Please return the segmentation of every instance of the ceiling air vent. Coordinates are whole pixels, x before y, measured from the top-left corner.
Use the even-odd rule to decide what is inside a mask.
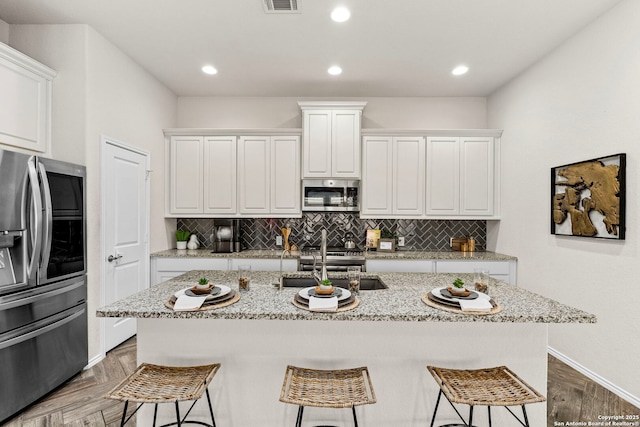
[[[264,9],[266,13],[299,13],[298,0],[263,0]]]

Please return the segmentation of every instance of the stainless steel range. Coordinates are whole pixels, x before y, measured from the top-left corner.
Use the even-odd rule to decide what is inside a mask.
[[[326,265],[328,271],[346,271],[349,266],[358,266],[365,272],[365,261],[364,252],[358,247],[354,248],[334,247],[327,247]],[[314,256],[316,257],[318,269],[321,262],[321,250],[320,246],[308,246],[302,249],[298,267],[298,271],[312,271],[314,262]]]

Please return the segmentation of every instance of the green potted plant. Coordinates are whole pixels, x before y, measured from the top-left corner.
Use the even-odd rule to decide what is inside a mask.
[[[177,249],[182,250],[182,249],[186,249],[187,245],[187,241],[189,237],[190,233],[189,231],[176,230],[175,234],[176,238],[177,245]]]
[[[203,290],[208,288],[209,286],[209,280],[205,277],[203,277],[198,280],[198,284],[196,286],[197,289]]]
[[[323,294],[325,295],[332,294],[334,289],[331,281],[327,279],[321,281],[319,286],[316,287],[316,293],[319,294]]]
[[[465,289],[465,285],[464,283],[460,278],[456,278],[449,289],[450,292],[455,295],[457,294],[458,295],[466,293],[468,291]]]

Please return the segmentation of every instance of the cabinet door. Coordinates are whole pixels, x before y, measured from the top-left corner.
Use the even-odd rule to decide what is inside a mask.
[[[236,137],[206,137],[204,140],[204,213],[219,214],[235,214],[237,210],[236,195],[237,191],[236,174]]]
[[[42,152],[46,151],[50,135],[51,107],[51,82],[55,72],[17,51],[5,45],[0,42],[0,143]]]
[[[460,139],[460,159],[461,169],[460,173],[461,179],[461,196],[460,215],[492,215],[494,210],[494,163],[493,138],[487,137],[464,137]]]
[[[331,124],[332,117],[331,110],[312,110],[303,112],[303,173],[304,177],[330,177],[332,172],[331,167],[331,139],[332,137]]]
[[[422,215],[424,211],[425,151],[424,137],[393,137],[393,213],[399,215]]]
[[[455,137],[427,137],[426,170],[427,177],[426,182],[427,187],[426,194],[427,199],[426,204],[426,215],[455,215],[459,213],[460,208],[459,203],[460,199],[459,150],[459,138]]]
[[[301,199],[300,156],[300,142],[299,137],[293,136],[289,137],[271,137],[271,195],[270,212],[274,214],[288,214],[299,215],[301,212]]]
[[[336,177],[345,177],[360,178],[360,118],[361,112],[353,110],[333,110],[331,124],[331,137],[332,142],[331,147],[332,163],[331,176]]]
[[[261,214],[268,214],[270,210],[270,173],[271,157],[270,137],[255,136],[257,137],[241,137],[238,144],[238,181],[239,186],[238,195],[240,202],[240,213]]]
[[[393,144],[391,137],[365,137],[363,142],[362,202],[361,211],[362,215],[393,214],[393,200],[392,196],[393,188],[393,170],[392,166]]]
[[[203,138],[191,136],[177,136],[171,138],[170,147],[170,212],[176,214],[191,214],[203,212]]]

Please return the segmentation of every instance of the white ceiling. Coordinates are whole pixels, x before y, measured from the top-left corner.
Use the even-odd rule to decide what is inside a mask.
[[[287,96],[310,97],[441,96],[486,96],[524,70],[621,0],[298,0],[301,11],[296,14],[266,14],[260,0],[0,0],[0,19],[10,24],[89,24],[180,96]],[[330,21],[330,11],[337,5],[346,5],[352,12],[351,20],[341,24]],[[451,77],[450,70],[459,63],[467,64],[471,71],[463,77]],[[199,70],[207,62],[220,70],[216,76],[206,76]],[[328,76],[327,67],[337,63],[345,70],[341,76]]]

